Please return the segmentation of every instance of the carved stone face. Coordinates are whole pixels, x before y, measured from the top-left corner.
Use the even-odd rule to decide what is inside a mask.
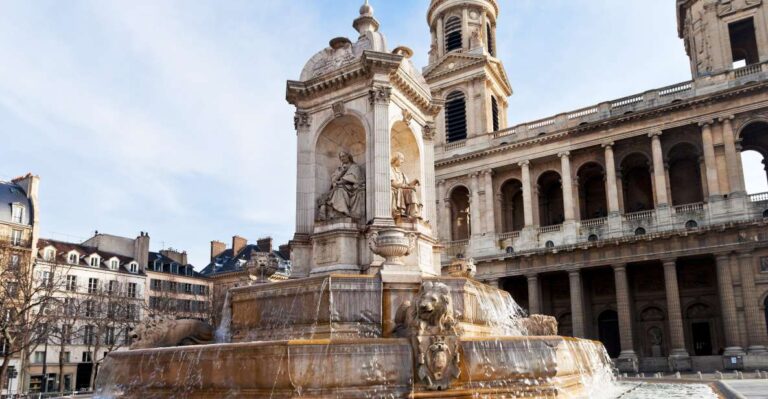
[[[431,318],[437,307],[438,303],[440,300],[436,293],[426,293],[420,298],[419,305],[419,314],[421,318],[426,320]]]
[[[397,152],[393,157],[391,161],[391,165],[395,167],[400,167],[405,160],[405,156],[401,153]]]
[[[349,164],[353,162],[353,158],[352,157],[349,153],[345,152],[340,152],[339,155],[339,159],[341,160],[342,164]]]

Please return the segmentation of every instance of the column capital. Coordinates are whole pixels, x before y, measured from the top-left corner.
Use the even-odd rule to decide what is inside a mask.
[[[752,250],[743,250],[737,252],[737,255],[740,260],[748,259],[752,259],[754,257],[753,252]]]
[[[485,169],[481,171],[481,174],[485,176],[486,175],[490,175],[491,177],[494,173],[492,169]]]
[[[726,123],[726,122],[730,123],[731,121],[735,119],[735,115],[726,115],[728,116],[723,116],[718,118],[718,121],[722,123]]]
[[[558,156],[559,158],[570,157],[570,151],[565,151],[558,153]]]
[[[432,141],[434,138],[437,132],[436,124],[433,122],[428,122],[423,126],[422,133],[423,139],[426,141]]]
[[[305,111],[301,110],[296,110],[294,118],[294,125],[296,130],[303,129],[301,128],[308,129],[311,125],[311,117],[309,113]]]
[[[530,161],[528,160],[524,160],[519,162],[518,161],[518,166],[523,167],[530,166]]]
[[[626,270],[627,264],[625,263],[620,263],[622,264],[618,264],[612,265],[612,266],[615,272],[625,272]]]
[[[470,178],[475,179],[479,177],[481,173],[481,172],[476,171],[468,174],[468,175]]]
[[[580,270],[571,270],[569,271],[568,272],[569,276],[572,277],[579,276],[580,278]]]
[[[676,268],[677,262],[677,258],[668,258],[666,259],[661,259],[661,261],[664,267],[668,267],[675,266]]]
[[[439,186],[440,185],[445,186],[447,182],[447,180],[443,179],[442,179],[437,182]]]
[[[610,142],[604,143],[600,146],[603,148],[608,149],[612,149],[612,147],[616,144],[612,141]]]
[[[712,119],[708,120],[700,121],[698,124],[699,127],[711,127],[711,126],[714,122],[714,120],[710,120]]]
[[[721,253],[716,253],[715,256],[718,266],[721,262],[727,262],[730,258],[731,253],[727,252],[723,252]]]
[[[538,273],[528,273],[530,274],[525,274],[525,276],[529,281],[533,280],[537,280],[538,278]]]
[[[663,132],[664,131],[659,130],[657,131],[652,131],[648,133],[648,137],[652,138],[653,139],[659,138],[662,136]]]
[[[369,98],[371,105],[382,104],[386,105],[389,104],[392,91],[392,87],[383,85],[377,85],[373,86],[369,92]]]

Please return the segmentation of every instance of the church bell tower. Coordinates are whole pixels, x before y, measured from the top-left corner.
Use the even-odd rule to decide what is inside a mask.
[[[497,0],[431,0],[427,16],[432,41],[428,66],[423,71],[434,97],[445,101],[445,108],[436,118],[438,130],[441,134],[436,139],[437,144],[459,142],[507,127],[508,98],[513,92],[501,61],[497,58],[496,31],[499,8]]]

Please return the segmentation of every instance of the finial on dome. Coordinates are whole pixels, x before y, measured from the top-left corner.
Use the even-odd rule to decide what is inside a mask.
[[[370,5],[368,0],[365,0],[364,4],[360,7],[360,16],[354,21],[353,26],[360,34],[361,36],[368,32],[374,32],[378,31],[380,25],[378,21],[374,18],[374,8]]]

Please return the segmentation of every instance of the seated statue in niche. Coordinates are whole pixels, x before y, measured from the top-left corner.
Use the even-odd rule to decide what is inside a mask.
[[[352,155],[343,151],[339,153],[341,164],[331,176],[331,186],[330,191],[321,197],[318,201],[319,210],[318,215],[318,221],[325,221],[347,217],[358,220],[365,216],[365,174],[362,168],[354,162]]]
[[[391,161],[392,210],[394,219],[406,218],[411,219],[420,219],[423,206],[419,198],[417,189],[420,185],[419,180],[415,179],[410,182],[405,174],[401,169],[401,166],[405,160],[405,156],[399,152],[394,155]]]

